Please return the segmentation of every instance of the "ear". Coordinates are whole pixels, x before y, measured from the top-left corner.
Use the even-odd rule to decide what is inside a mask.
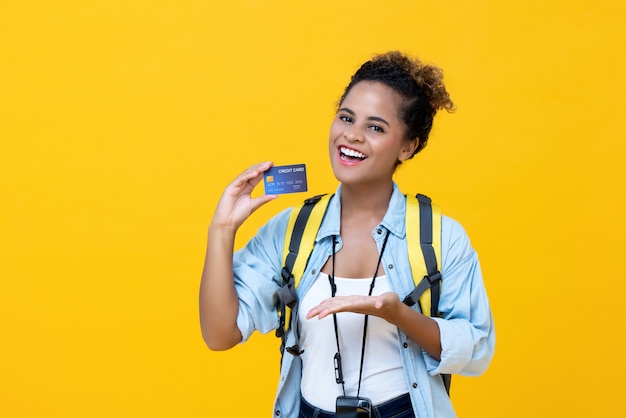
[[[419,138],[414,138],[414,139],[407,141],[404,142],[398,157],[399,162],[400,161],[404,161],[412,157],[419,144]]]

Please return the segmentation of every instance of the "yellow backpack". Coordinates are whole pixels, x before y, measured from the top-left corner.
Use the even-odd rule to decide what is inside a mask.
[[[437,261],[441,259],[441,213],[439,207],[433,204],[427,196],[420,194],[416,196],[406,195],[406,232],[410,267],[415,285],[414,290],[402,300],[408,307],[418,303],[422,313],[432,317],[441,317],[438,308],[442,278]],[[285,351],[286,332],[292,320],[291,315],[287,316],[287,307],[291,312],[297,305],[296,289],[304,272],[315,243],[316,237],[332,195],[319,195],[305,200],[300,207],[294,208],[289,219],[285,236],[284,265],[281,273],[283,285],[279,292],[278,310],[280,322],[275,334],[282,339],[281,354]],[[292,355],[302,354],[296,338],[296,344],[286,349]],[[449,393],[450,375],[442,375],[446,389]]]

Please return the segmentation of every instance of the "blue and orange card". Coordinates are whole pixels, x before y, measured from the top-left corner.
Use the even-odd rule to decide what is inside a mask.
[[[272,167],[264,173],[264,188],[265,194],[285,194],[290,193],[307,192],[306,164],[296,164],[294,165],[276,166]]]

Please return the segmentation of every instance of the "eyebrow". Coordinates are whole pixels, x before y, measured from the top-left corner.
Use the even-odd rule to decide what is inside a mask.
[[[370,116],[366,118],[368,119],[367,120],[373,121],[377,121],[386,124],[390,128],[390,124],[384,119],[380,117],[376,116]],[[339,111],[343,111],[353,116],[356,116],[355,112],[348,108],[343,107],[345,108],[340,108]]]

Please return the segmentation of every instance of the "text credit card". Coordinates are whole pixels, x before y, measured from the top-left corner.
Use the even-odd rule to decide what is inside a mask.
[[[264,172],[264,186],[265,194],[280,194],[306,192],[307,190],[306,168],[305,164],[294,164],[296,165],[275,166]]]

